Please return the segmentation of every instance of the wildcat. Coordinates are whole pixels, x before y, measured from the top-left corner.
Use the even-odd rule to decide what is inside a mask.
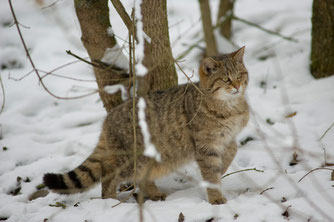
[[[219,189],[221,175],[225,173],[237,151],[236,136],[247,124],[249,117],[248,106],[244,96],[246,87],[248,83],[248,73],[243,62],[245,46],[229,54],[220,55],[203,59],[200,65],[199,71],[200,83],[183,85],[160,92],[156,92],[145,97],[146,105],[146,119],[151,136],[151,140],[161,155],[161,163],[151,158],[143,155],[144,147],[142,134],[138,124],[138,118],[136,114],[136,146],[137,150],[136,167],[136,175],[134,175],[134,144],[132,111],[133,101],[129,100],[111,110],[105,119],[99,141],[93,153],[79,166],[70,172],[63,174],[48,173],[43,176],[44,184],[55,193],[68,194],[85,191],[100,182],[108,182],[110,186],[102,191],[103,196],[115,198],[117,186],[122,182],[135,180],[146,197],[155,200],[163,199],[167,196],[157,189],[154,180],[173,172],[183,165],[195,160],[199,166],[203,179],[219,187],[207,187],[208,200],[212,204],[222,204],[227,201]],[[136,113],[139,112],[136,104]]]

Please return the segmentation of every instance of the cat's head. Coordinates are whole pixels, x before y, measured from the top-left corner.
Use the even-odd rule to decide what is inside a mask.
[[[244,94],[246,87],[248,83],[248,72],[245,66],[244,67],[243,59],[245,47],[242,47],[236,51],[229,54],[225,54],[206,58],[202,60],[199,71],[200,79],[200,88],[204,90],[215,98],[223,100],[234,98]]]

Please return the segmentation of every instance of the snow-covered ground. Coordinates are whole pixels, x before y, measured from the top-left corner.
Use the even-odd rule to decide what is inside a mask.
[[[246,45],[245,61],[249,71],[250,80],[247,96],[252,109],[252,116],[249,124],[238,138],[240,149],[228,172],[254,168],[265,172],[248,171],[231,175],[222,179],[224,193],[228,200],[226,205],[213,206],[207,202],[205,190],[199,184],[199,173],[196,165],[189,165],[179,171],[187,174],[192,180],[179,174],[173,174],[158,181],[158,186],[169,194],[165,202],[146,201],[144,205],[144,221],[177,221],[181,211],[187,221],[205,221],[212,218],[216,221],[334,221],[334,183],[331,179],[332,166],[313,172],[297,183],[307,172],[324,164],[324,149],[326,150],[328,163],[334,163],[334,129],[330,130],[321,141],[319,139],[334,121],[334,76],[318,80],[313,79],[309,71],[309,62],[311,33],[311,0],[237,0],[235,14],[269,29],[297,39],[298,43],[287,41],[237,21],[233,23],[234,36],[233,41],[240,46]],[[100,196],[100,185],[86,193],[64,196],[51,193],[45,197],[29,201],[28,197],[42,181],[42,175],[47,172],[64,172],[75,167],[89,155],[97,142],[105,112],[97,94],[74,100],[58,100],[48,95],[39,83],[36,74],[32,73],[19,81],[15,81],[32,70],[26,57],[10,12],[8,2],[4,0],[0,2],[0,52],[1,76],[5,90],[5,109],[0,115],[0,219],[14,222],[19,221],[138,221],[138,208],[133,198],[113,208],[118,200],[91,198]],[[72,1],[59,0],[53,6],[43,9],[33,0],[20,0],[13,3],[25,39],[36,67],[44,71],[50,71],[62,65],[76,60],[64,52],[69,50],[84,57],[88,57],[80,40],[80,30],[74,10]],[[202,37],[198,2],[189,0],[168,0],[170,36],[175,58]],[[79,81],[50,75],[43,79],[48,88],[57,95],[67,97],[82,95],[96,89],[92,68],[80,61],[53,72],[68,77],[87,80]],[[198,80],[197,71],[202,51],[197,47],[179,63],[190,77],[194,71],[193,81]],[[111,6],[112,24],[121,46],[127,34],[125,27]],[[218,43],[221,52],[232,50],[225,41],[219,38]],[[216,20],[218,1],[211,1],[213,20]],[[297,165],[289,166],[294,152],[298,154]],[[186,79],[179,70],[179,83],[185,83]],[[65,204],[67,209],[52,206],[57,202]],[[243,146],[239,143],[248,137],[254,138]],[[128,10],[132,7],[132,1],[124,1]],[[44,0],[46,6],[56,1]],[[293,117],[285,117],[295,112]],[[125,192],[121,197],[127,197]],[[18,182],[17,177],[23,178]]]

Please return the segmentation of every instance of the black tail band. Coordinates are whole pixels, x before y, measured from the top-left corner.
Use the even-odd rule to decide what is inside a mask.
[[[66,189],[68,188],[64,181],[63,175],[62,174],[58,174],[48,173],[44,175],[43,180],[44,184],[50,189]]]
[[[73,182],[76,188],[82,188],[82,185],[80,181],[77,177],[77,175],[73,170],[68,173],[69,177]]]

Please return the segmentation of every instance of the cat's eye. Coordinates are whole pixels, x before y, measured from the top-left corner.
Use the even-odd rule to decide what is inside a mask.
[[[238,74],[237,77],[238,80],[240,80],[242,76],[241,74]]]
[[[224,76],[223,79],[224,82],[228,82],[229,80],[230,79],[226,76]]]

